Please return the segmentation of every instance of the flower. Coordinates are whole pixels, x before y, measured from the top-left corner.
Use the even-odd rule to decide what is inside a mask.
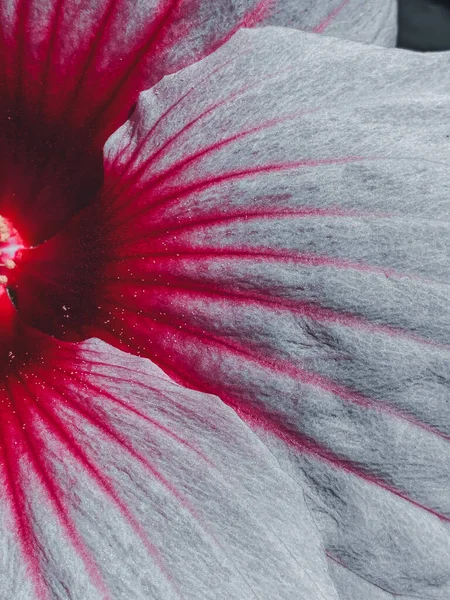
[[[236,26],[262,16],[260,3],[221,22],[205,13],[222,4],[159,2],[149,22],[141,17],[148,5],[51,3],[45,6],[25,3],[5,12],[4,45],[19,39],[18,53],[4,53],[6,88],[2,143],[3,167],[0,232],[4,262],[0,300],[2,348],[0,444],[2,555],[6,557],[0,587],[5,597],[18,598],[299,598],[447,597],[449,591],[448,402],[448,142],[440,124],[449,109],[448,58],[387,50],[284,29],[243,30],[216,49]],[[348,3],[337,3],[313,28],[338,22]],[[129,39],[135,46],[122,57],[117,54]],[[158,53],[146,58],[148,39]],[[99,158],[105,139],[103,171]]]

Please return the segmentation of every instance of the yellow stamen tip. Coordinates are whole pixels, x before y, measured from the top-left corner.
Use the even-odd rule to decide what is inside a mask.
[[[8,240],[10,236],[10,229],[5,219],[4,218],[0,216],[0,242],[4,242]]]

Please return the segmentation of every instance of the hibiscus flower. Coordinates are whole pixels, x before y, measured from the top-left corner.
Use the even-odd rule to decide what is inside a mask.
[[[286,29],[234,30],[266,20],[373,41],[387,40],[369,18],[365,28],[359,15],[351,24],[348,2],[333,2],[296,16],[287,2],[271,8],[255,1],[231,10],[229,2],[158,2],[150,11],[148,4],[48,2],[6,5],[3,11],[2,195],[0,199],[1,287],[1,555],[0,590],[5,598],[121,598],[327,599],[447,598],[449,594],[448,325],[448,138],[441,126],[449,109],[448,58],[388,50]],[[378,24],[391,14],[389,1]]]

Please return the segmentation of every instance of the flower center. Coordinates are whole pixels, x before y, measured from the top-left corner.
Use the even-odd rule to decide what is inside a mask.
[[[9,221],[0,215],[0,286],[6,285],[8,281],[8,272],[16,266],[15,258],[18,252],[25,247],[22,243],[21,237]]]

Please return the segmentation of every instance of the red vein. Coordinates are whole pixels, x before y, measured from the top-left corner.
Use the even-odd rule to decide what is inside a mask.
[[[342,0],[344,1],[339,5],[326,17],[317,25],[311,30],[315,33],[323,33],[332,22],[349,2],[349,0]]]
[[[388,484],[379,477],[373,475],[364,471],[364,465],[340,456],[308,436],[299,432],[295,431],[283,422],[283,417],[271,409],[270,413],[260,406],[251,405],[239,397],[235,397],[222,392],[220,396],[223,401],[235,410],[244,421],[251,423],[254,428],[261,429],[269,432],[281,439],[290,446],[298,451],[303,452],[332,465],[368,483],[375,485],[396,496],[416,507],[425,511],[444,522],[450,522],[450,517],[445,515],[410,498],[403,492]],[[208,393],[209,388],[192,375],[187,375],[180,371],[178,367],[171,364],[169,369],[178,375],[177,379],[185,385]],[[160,363],[164,362],[159,359]]]
[[[13,396],[8,388],[8,384],[5,385],[16,410],[10,412],[15,415],[14,416],[19,426],[17,430],[23,440],[24,445],[29,449],[28,455],[34,465],[34,470],[40,481],[47,493],[49,501],[53,505],[55,513],[69,536],[71,542],[85,565],[87,570],[96,586],[101,590],[102,596],[105,600],[110,598],[100,571],[98,567],[90,557],[86,546],[74,527],[67,510],[60,498],[61,490],[50,477],[49,471],[40,456],[41,452],[36,447],[35,442],[38,438],[33,430],[33,419],[24,417],[23,411],[26,407],[28,398],[26,394],[21,394],[21,402],[13,402]],[[27,389],[26,385],[19,374],[17,374],[18,381],[21,381],[23,387]],[[26,435],[20,431],[26,423],[27,431]],[[32,527],[30,523],[28,527]]]
[[[163,12],[161,17],[155,24],[153,31],[148,32],[148,40],[138,52],[118,81],[114,86],[114,90],[106,95],[107,99],[92,115],[89,120],[85,125],[85,129],[89,129],[92,125],[99,117],[114,101],[117,97],[120,91],[131,75],[136,66],[141,63],[145,55],[149,53],[150,49],[155,46],[158,40],[162,34],[166,26],[170,23],[170,18],[181,0],[169,0],[169,4]]]
[[[113,183],[114,187],[124,178],[128,170],[136,159],[141,153],[144,146],[148,141],[156,129],[178,106],[181,102],[190,96],[190,94],[197,90],[198,86],[205,82],[213,75],[217,73],[230,64],[235,61],[237,57],[235,55],[224,63],[219,65],[196,83],[179,97],[177,101],[169,106],[156,120],[146,134],[142,136],[139,142],[128,159],[127,165],[123,169],[118,180]],[[111,167],[117,166],[116,165],[121,156],[119,151],[115,156],[113,161],[110,163]],[[244,55],[244,51],[237,55],[240,56]]]
[[[50,28],[50,37],[40,83],[40,92],[36,104],[36,113],[41,115],[44,103],[47,91],[47,87],[54,50],[57,37],[58,30],[61,20],[62,11],[64,0],[57,0],[53,16],[52,17]]]
[[[305,113],[297,112],[296,113],[270,119],[246,130],[240,131],[228,137],[218,141],[195,152],[186,158],[174,163],[165,171],[147,179],[144,186],[137,193],[138,198],[146,189],[151,188],[155,189],[161,182],[165,183],[186,167],[191,164],[218,150],[222,149],[239,140],[286,122],[296,119]],[[131,204],[136,196],[131,195],[115,210],[111,210],[113,215]],[[182,127],[173,137],[175,139],[189,129],[192,124],[195,124],[196,120]],[[152,155],[138,170],[138,176],[140,169],[144,170],[148,167],[148,163],[154,159]],[[221,102],[226,102],[236,94],[235,92]],[[208,108],[205,112],[206,115],[216,107],[214,106]],[[161,148],[170,145],[172,138],[169,139]],[[197,118],[197,120],[202,118],[204,114],[200,114]],[[160,150],[157,150],[153,156],[157,156]],[[151,208],[154,208],[155,204],[154,202]]]
[[[424,338],[408,331],[388,325],[373,323],[364,317],[344,311],[339,311],[313,302],[290,300],[268,294],[249,293],[247,290],[234,292],[227,289],[218,289],[217,281],[214,281],[216,291],[209,285],[195,282],[189,278],[165,273],[157,273],[158,280],[142,281],[142,278],[125,276],[120,278],[120,283],[113,277],[104,279],[120,285],[125,281],[138,287],[164,290],[171,298],[175,298],[174,290],[192,296],[199,295],[217,301],[229,300],[234,304],[246,305],[251,302],[270,309],[280,309],[307,317],[314,321],[336,323],[340,325],[358,330],[362,329],[368,332],[387,335],[391,337],[399,337],[445,351],[450,352],[450,346]]]
[[[239,211],[231,211],[215,216],[207,216],[187,222],[181,222],[157,225],[152,223],[151,230],[141,235],[135,235],[131,237],[118,239],[116,244],[112,243],[108,244],[108,248],[117,248],[139,240],[154,240],[167,237],[171,238],[173,234],[198,229],[207,231],[207,227],[223,226],[224,224],[245,223],[256,221],[270,221],[268,220],[320,217],[331,217],[339,219],[354,218],[361,218],[382,219],[396,217],[394,213],[375,212],[352,209],[344,209],[337,206],[332,206],[321,208],[305,206],[301,208],[293,208],[285,207],[278,209],[265,207],[259,210]],[[290,196],[280,195],[269,199],[273,201],[289,199]]]
[[[0,451],[4,457],[4,463],[2,466],[2,470],[5,476],[6,497],[14,516],[20,545],[23,553],[25,562],[27,563],[36,595],[39,600],[45,600],[48,596],[44,579],[39,561],[33,549],[37,542],[36,534],[31,526],[27,515],[26,502],[23,496],[23,491],[20,487],[20,481],[16,472],[13,473],[12,465],[20,463],[21,456],[16,446],[14,449],[13,435],[7,431],[7,426],[3,418],[0,428]]]
[[[234,358],[238,356],[255,364],[264,370],[276,373],[284,377],[288,376],[294,380],[299,381],[307,385],[318,388],[337,396],[341,399],[359,406],[372,409],[410,423],[412,425],[444,439],[449,439],[449,437],[433,427],[423,423],[407,413],[387,405],[380,401],[349,389],[347,387],[317,373],[308,371],[289,362],[278,359],[261,358],[256,352],[236,340],[228,341],[216,336],[207,334],[205,330],[199,331],[188,327],[185,322],[176,315],[167,316],[156,309],[156,314],[151,311],[138,310],[127,307],[130,312],[136,312],[140,317],[145,316],[166,329],[174,330],[180,338],[187,337],[198,339],[203,346],[207,344],[208,348],[216,347],[220,353],[222,348],[225,353],[231,354]],[[112,305],[117,309],[121,304],[116,301]]]
[[[313,253],[302,253],[280,250],[273,250],[254,248],[226,248],[222,249],[212,248],[201,248],[194,250],[188,250],[181,246],[173,251],[169,251],[164,249],[126,256],[121,255],[109,258],[109,262],[114,263],[124,262],[131,259],[154,258],[163,261],[184,258],[201,261],[213,258],[235,259],[241,261],[245,259],[258,259],[271,260],[311,266],[330,266],[337,269],[346,269],[378,274],[399,279],[406,278],[424,280],[420,277],[410,274],[400,273],[391,268],[380,267],[360,262],[355,262]]]
[[[301,168],[308,168],[331,165],[336,165],[369,160],[374,160],[370,157],[348,156],[346,157],[319,159],[306,159],[293,162],[289,161],[240,169],[219,175],[215,175],[186,186],[178,188],[176,190],[165,195],[156,196],[150,205],[129,216],[120,222],[120,227],[143,214],[149,214],[154,213],[156,208],[163,206],[167,207],[172,200],[178,200],[191,194],[202,190],[225,182],[242,179],[256,175]],[[153,182],[150,181],[133,196],[129,199],[129,203],[133,202],[145,193],[151,186]],[[108,203],[104,208],[108,212]],[[110,215],[106,213],[109,219]]]
[[[115,197],[120,200],[122,194],[136,182],[149,166],[160,155],[164,156],[168,148],[182,135],[220,107],[231,103],[251,90],[266,84],[268,80],[279,77],[280,72],[278,72],[272,76],[268,76],[264,81],[257,80],[242,87],[234,91],[224,98],[214,104],[209,106],[201,112],[193,119],[187,123],[172,136],[167,138],[162,145],[158,148],[140,164],[132,174],[126,181],[126,185],[118,190],[114,188],[114,195],[113,197],[108,197],[109,204],[112,205]],[[143,138],[129,159],[123,173],[121,175],[122,180],[125,173],[132,167],[133,155],[138,157],[143,147],[150,137],[155,128],[155,124]],[[296,116],[302,116],[314,112],[318,109],[312,109],[300,113],[296,113]],[[287,68],[281,71],[287,73],[293,70],[289,68]],[[189,93],[195,88],[197,92],[200,81],[195,87],[190,89]],[[120,205],[121,210],[130,202]],[[179,100],[171,108],[179,104]],[[165,112],[169,114],[170,110]],[[204,78],[203,82],[208,78]]]
[[[76,83],[73,87],[72,93],[69,99],[67,99],[63,112],[61,116],[61,122],[65,119],[72,109],[82,89],[83,83],[90,69],[92,61],[94,60],[97,50],[109,26],[110,26],[116,5],[114,0],[108,0],[105,12],[103,14],[97,27],[95,34],[90,41],[89,50],[86,59]]]
[[[96,392],[97,396],[103,396],[107,398],[115,404],[119,405],[127,411],[135,415],[149,423],[156,429],[170,437],[181,445],[194,453],[205,462],[212,466],[214,465],[207,456],[187,441],[175,433],[155,419],[148,416],[141,412],[107,391],[89,382],[86,378],[82,378],[74,372],[70,374],[74,380],[78,381],[84,386]],[[110,376],[103,376],[109,380],[114,380],[123,383],[123,378]],[[162,413],[170,414],[161,406],[157,409]],[[160,396],[165,397],[164,393],[159,393]]]
[[[120,511],[133,530],[141,540],[163,575],[176,588],[172,579],[162,561],[159,550],[151,543],[145,531],[115,491],[109,479],[103,475],[90,459],[73,435],[64,424],[60,417],[56,415],[54,408],[47,403],[44,409],[41,396],[40,402],[36,404],[36,408],[51,426],[53,430],[71,454],[83,467],[106,493]],[[84,414],[83,410],[73,402],[73,395],[62,392],[55,385],[50,383],[41,376],[33,374],[34,378],[41,381],[49,388],[55,391],[63,399],[65,407],[69,405],[72,410],[82,416],[90,423],[105,433],[121,446],[120,439],[109,432],[106,426],[102,427],[98,420],[89,415]]]

